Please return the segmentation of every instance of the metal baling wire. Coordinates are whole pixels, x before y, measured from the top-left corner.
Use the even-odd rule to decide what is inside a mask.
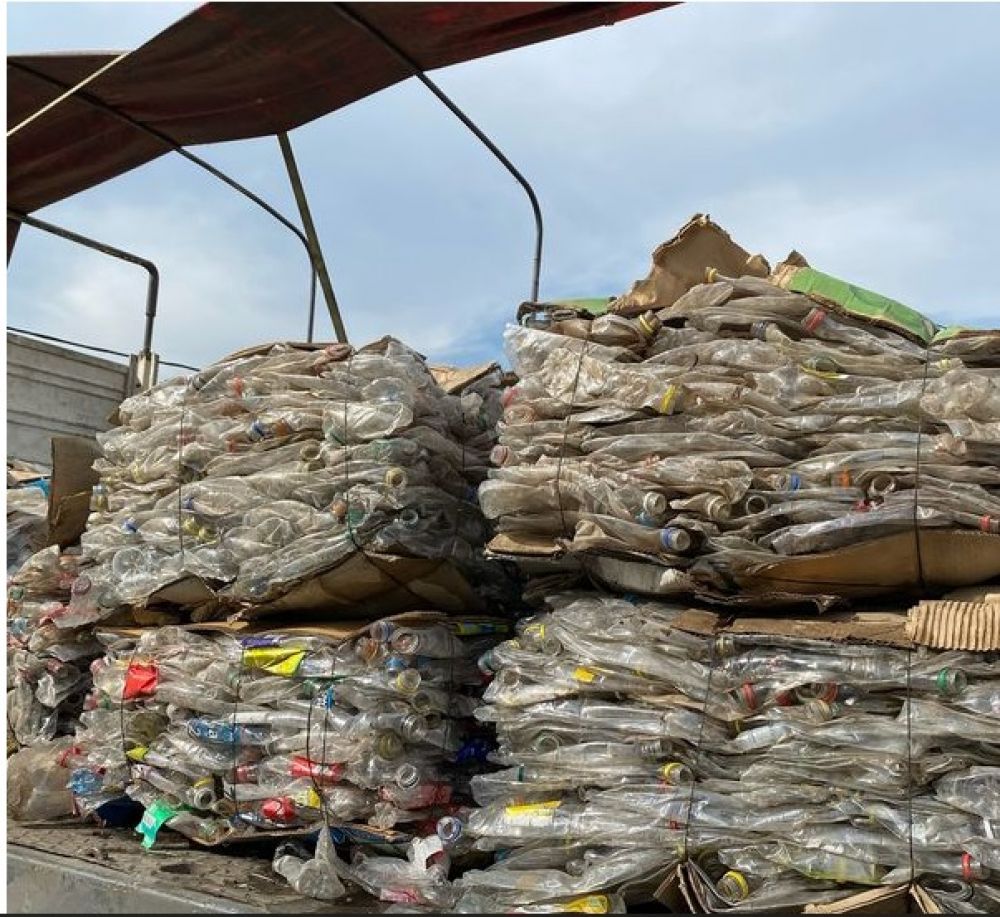
[[[126,736],[126,723],[125,708],[128,672],[132,669],[136,659],[139,647],[139,638],[135,638],[130,656],[126,667],[119,699],[119,718],[123,755],[127,773],[126,784],[131,780],[132,760],[129,755],[129,751]]]
[[[353,523],[351,518],[349,493],[352,487],[349,475],[350,452],[351,446],[347,435],[348,419],[348,405],[349,397],[346,386],[343,404],[343,440],[339,440],[344,450],[344,470],[345,490],[344,501],[346,508],[345,520],[349,536],[356,550],[365,562],[372,566],[379,575],[389,580],[401,590],[411,596],[416,602],[418,606],[426,604],[426,599],[412,590],[409,585],[396,577],[388,567],[378,565],[368,553],[365,546],[355,535]],[[446,558],[439,557],[437,565],[425,575],[429,576],[446,563]],[[350,376],[355,353],[353,348],[347,362],[347,374]]]
[[[691,770],[691,776],[685,816],[684,831],[681,854],[682,861],[686,862],[689,858],[689,839],[694,807],[698,769],[702,752],[705,728],[712,688],[712,682],[717,663],[717,643],[718,637],[713,637],[710,646],[709,667],[695,750],[695,755]]]
[[[908,848],[910,875],[909,882],[912,887],[915,879],[913,809],[913,780],[912,709],[912,642],[907,647],[906,690],[906,701],[907,765],[907,806]]]
[[[577,339],[581,342],[579,357],[575,371],[568,412],[564,422],[563,435],[557,460],[556,474],[554,483],[563,537],[569,539],[570,535],[567,529],[561,486],[561,475],[568,439],[569,430],[575,405],[575,400],[583,362],[589,348],[589,330],[588,337],[584,339]]]
[[[330,830],[331,826],[324,793],[322,786],[317,777],[317,767],[312,754],[312,725],[316,696],[314,696],[310,702],[307,714],[306,737],[306,753],[307,765],[315,793],[319,799],[321,812],[326,830]],[[321,768],[326,766],[327,739],[329,723],[328,705],[333,707],[334,683],[332,679],[326,690],[320,695],[323,712],[323,728],[321,751],[322,760],[318,763]]]
[[[236,681],[234,688],[234,694],[232,720],[232,739],[231,748],[233,763],[233,796],[234,810],[233,819],[238,820],[240,816],[240,794],[237,788],[239,785],[235,779],[239,765],[240,739],[242,732],[237,720],[240,696],[243,682],[246,649],[246,645],[243,638],[236,638],[240,649]]]
[[[921,545],[919,523],[919,496],[921,483],[922,461],[922,447],[924,432],[924,416],[922,404],[929,380],[930,360],[930,355],[933,344],[932,340],[925,344],[923,372],[920,393],[917,406],[918,425],[914,471],[913,528],[919,586],[921,593],[926,590]]]

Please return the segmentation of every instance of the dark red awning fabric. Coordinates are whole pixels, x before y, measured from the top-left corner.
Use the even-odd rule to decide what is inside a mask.
[[[150,161],[170,150],[163,142],[85,101],[88,95],[165,134],[181,146],[235,140],[290,130],[409,77],[410,71],[363,30],[339,14],[334,3],[207,3],[124,58],[81,91],[8,138],[8,207],[27,213],[65,198]],[[670,3],[361,3],[347,5],[429,70],[627,19],[674,4]],[[113,59],[115,54],[57,54],[8,57],[8,130]]]

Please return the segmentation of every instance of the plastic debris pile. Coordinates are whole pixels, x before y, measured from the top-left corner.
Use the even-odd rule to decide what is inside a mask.
[[[499,638],[492,635],[503,623],[422,615],[385,619],[349,636],[324,636],[321,629],[237,636],[164,627],[145,631],[140,638],[103,634],[108,652],[95,666],[94,691],[81,718],[71,784],[80,814],[89,815],[126,793],[146,809],[139,829],[150,846],[163,825],[208,845],[260,830],[285,830],[360,822],[408,834],[435,834],[439,820],[454,814],[467,792],[468,776],[489,748],[472,716],[484,680],[476,658]]]
[[[74,606],[77,621],[97,621],[119,606],[145,607],[161,588],[193,576],[208,584],[224,603],[259,603],[274,600],[304,581],[334,569],[353,556],[430,558],[472,570],[487,596],[499,571],[480,562],[477,552],[487,533],[475,499],[476,486],[485,476],[499,412],[499,372],[487,373],[453,395],[439,386],[420,355],[390,338],[357,350],[341,345],[312,350],[280,345],[224,360],[190,378],[177,378],[124,401],[119,410],[120,426],[98,436],[102,451],[88,528],[82,539],[85,555],[95,563],[90,594]]]
[[[677,628],[679,608],[576,593],[551,599],[552,610],[521,623],[517,637],[496,646],[483,662],[496,672],[476,717],[496,725],[499,747],[493,758],[501,769],[472,779],[478,805],[464,828],[479,850],[496,851],[496,864],[458,878],[459,910],[496,911],[608,893],[642,901],[681,860],[711,910],[787,909],[846,897],[862,888],[918,881],[960,892],[975,910],[995,911],[1000,903],[1000,663],[981,653],[921,651],[765,635],[704,636]]]
[[[6,499],[7,541],[7,575],[12,575],[35,553],[44,546],[47,532],[48,494],[49,481],[44,473],[21,462],[8,462]]]
[[[520,383],[507,391],[494,470],[479,494],[484,513],[499,524],[495,554],[568,552],[578,558],[603,554],[662,565],[657,592],[734,591],[740,575],[787,556],[817,553],[917,527],[1000,532],[1000,377],[1000,333],[937,331],[928,321],[923,342],[890,312],[880,323],[862,320],[760,278],[719,278],[691,289],[669,308],[629,318],[614,313],[595,317],[552,307],[522,307],[521,324],[505,331],[506,348]]]
[[[71,594],[87,581],[79,575],[79,556],[52,546],[31,556],[8,582],[7,632],[8,674],[7,715],[8,729],[19,746],[30,746],[61,735],[72,735],[91,684],[90,663],[103,652],[90,626],[69,626],[67,619]]]

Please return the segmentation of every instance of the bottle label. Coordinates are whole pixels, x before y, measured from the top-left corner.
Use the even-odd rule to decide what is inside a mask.
[[[261,669],[275,675],[286,676],[294,676],[305,656],[305,650],[282,647],[258,647],[244,650],[243,661],[248,667]]]
[[[573,673],[573,677],[576,681],[588,684],[593,683],[597,677],[597,673],[593,670],[585,667],[577,667]]]
[[[150,697],[154,695],[158,684],[158,668],[155,663],[144,664],[132,661],[126,672],[122,697],[123,700],[130,700],[142,697]]]
[[[677,384],[670,384],[667,388],[658,405],[658,411],[662,414],[671,414],[681,390]]]
[[[161,800],[156,800],[146,810],[136,830],[143,837],[142,846],[147,849],[151,848],[161,827],[180,812],[182,808],[176,808]]]
[[[556,811],[561,804],[560,800],[548,801],[548,802],[513,805],[506,806],[504,812],[508,820],[514,824],[528,826],[545,826],[553,820]]]

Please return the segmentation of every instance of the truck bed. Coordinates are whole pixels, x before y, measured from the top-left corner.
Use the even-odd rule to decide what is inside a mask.
[[[336,903],[321,902],[295,894],[281,877],[273,874],[266,850],[258,847],[227,848],[223,851],[197,847],[181,837],[162,832],[154,849],[144,850],[137,835],[125,829],[104,829],[86,825],[26,826],[7,820],[8,913],[328,913],[377,913],[384,907],[363,893],[352,893]]]

